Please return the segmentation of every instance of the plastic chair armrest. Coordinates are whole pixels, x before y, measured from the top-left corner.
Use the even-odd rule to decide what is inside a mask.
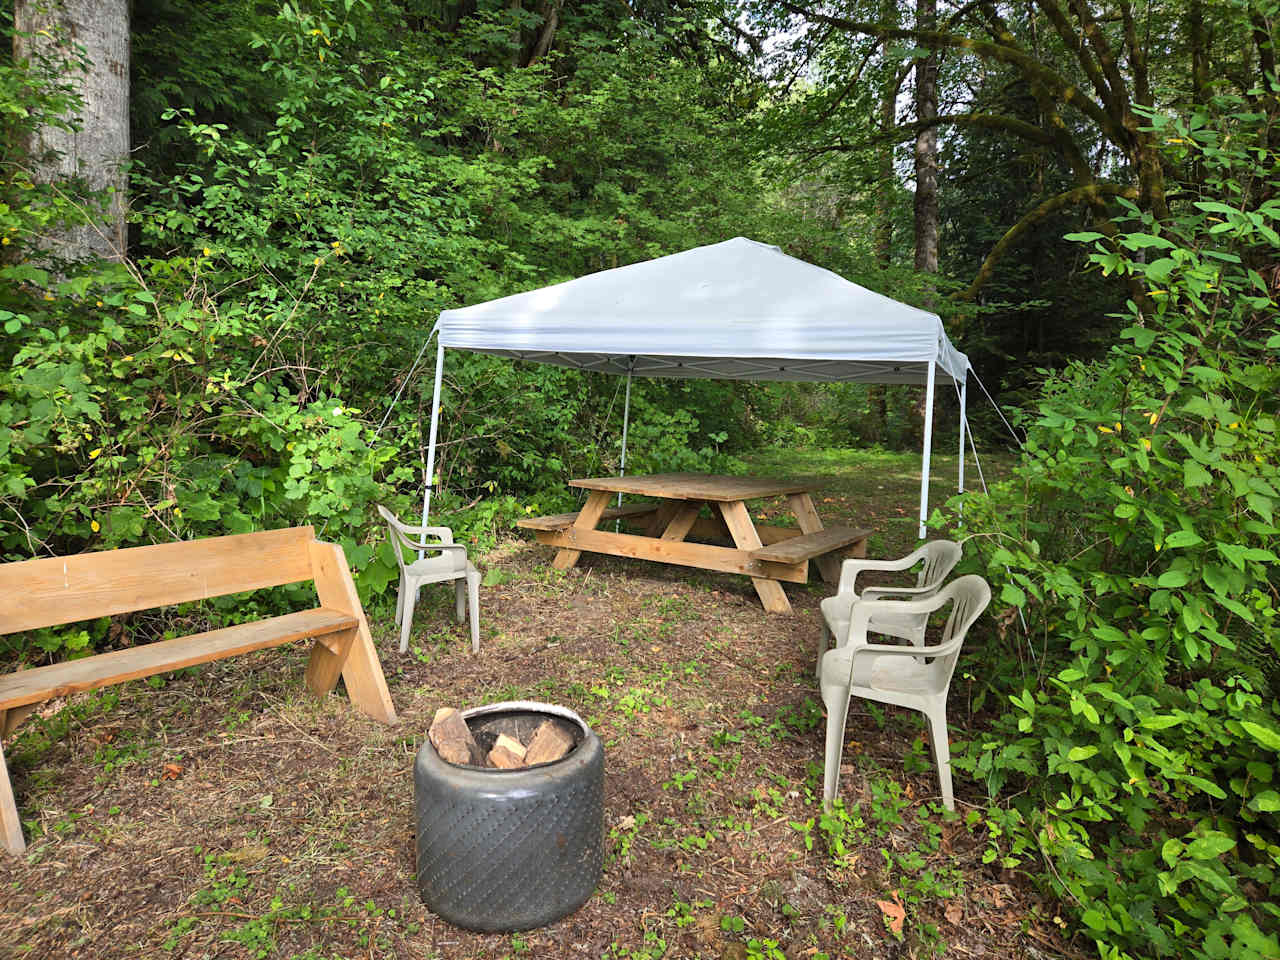
[[[944,643],[930,646],[904,646],[888,644],[862,644],[854,646],[852,650],[851,660],[855,660],[861,655],[865,654],[905,656],[916,657],[934,657],[945,656],[960,648],[963,643],[963,638],[955,638]]]
[[[413,550],[436,551],[460,551],[465,555],[467,549],[465,545],[448,542],[414,542],[409,545]]]
[[[401,530],[408,535],[420,537],[428,536],[437,538],[446,543],[453,543],[453,533],[450,527],[431,526],[401,525]]]
[[[913,596],[924,597],[937,591],[938,586],[920,587],[897,587],[878,586],[865,588],[858,596],[858,602],[884,599],[891,596],[908,597]]]
[[[859,646],[865,644],[870,620],[878,614],[929,614],[939,609],[951,599],[943,592],[927,598],[918,600],[856,600],[850,608],[850,619],[846,643],[860,641]],[[921,648],[913,646],[918,655]]]
[[[855,584],[858,574],[865,571],[890,572],[898,572],[909,569],[924,558],[924,549],[920,548],[904,557],[894,560],[864,559],[847,559],[842,563],[837,594],[856,593]]]

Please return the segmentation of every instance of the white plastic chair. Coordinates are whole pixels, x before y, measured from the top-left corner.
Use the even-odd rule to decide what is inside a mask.
[[[817,653],[819,661],[830,645],[830,637],[842,637],[847,634],[850,620],[850,611],[855,601],[894,598],[918,600],[926,599],[936,594],[961,557],[961,545],[947,540],[938,540],[929,542],[906,556],[896,560],[850,559],[843,562],[836,595],[823,600],[820,605],[823,621]],[[869,624],[870,632],[906,639],[917,645],[923,644],[927,615],[913,614],[902,607],[878,613]],[[872,586],[858,593],[856,583],[859,574],[866,571],[897,572],[908,570],[922,562],[915,587]]]
[[[465,545],[454,544],[451,528],[438,526],[413,526],[405,524],[380,504],[377,509],[388,525],[389,537],[401,569],[395,623],[401,628],[400,653],[406,652],[418,592],[424,585],[455,580],[457,621],[463,622],[464,604],[469,600],[470,628],[473,653],[479,650],[479,600],[480,572],[468,561]],[[407,562],[405,558],[406,549],[415,555],[420,551],[426,551],[422,558]]]
[[[982,576],[968,575],[954,580],[929,599],[912,601],[862,600],[853,605],[849,630],[838,647],[823,654],[819,668],[820,687],[827,714],[824,767],[824,809],[829,809],[837,791],[845,727],[851,696],[906,707],[925,713],[944,804],[951,811],[954,806],[946,717],[946,701],[950,683],[967,630],[990,603],[991,590]],[[894,612],[894,606],[926,618],[949,603],[953,604],[938,645],[912,646],[867,643],[866,638],[873,618]]]

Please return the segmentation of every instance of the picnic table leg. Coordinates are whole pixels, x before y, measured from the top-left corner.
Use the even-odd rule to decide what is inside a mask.
[[[589,495],[571,529],[594,530],[607,506],[611,495],[609,491],[592,490]],[[560,570],[567,570],[575,566],[581,554],[580,550],[569,549],[565,548],[558,551],[553,561],[553,567]]]
[[[758,550],[763,546],[743,500],[719,503],[721,512],[737,547],[741,550]],[[779,582],[773,579],[761,577],[752,577],[752,581],[766,611],[780,613],[790,613],[792,608]]]
[[[824,528],[809,493],[803,492],[789,495],[788,501],[803,534],[820,532]],[[828,553],[814,558],[822,578],[827,584],[834,586],[838,583],[839,573],[839,562],[834,554]]]
[[[671,541],[683,541],[686,537],[696,522],[702,505],[701,501],[686,501],[680,505],[661,534],[661,539]]]
[[[677,503],[673,501],[663,501],[650,517],[644,535],[655,538],[660,538],[662,534],[669,525],[678,508]]]

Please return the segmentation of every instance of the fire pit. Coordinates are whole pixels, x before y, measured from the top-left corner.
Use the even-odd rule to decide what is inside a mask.
[[[569,753],[556,761],[517,769],[497,769],[444,761],[430,741],[422,745],[415,764],[417,839],[417,882],[424,903],[442,918],[463,927],[484,932],[524,930],[554,922],[579,908],[591,895],[600,878],[603,859],[603,748],[598,738],[574,711],[547,704],[517,700],[470,709],[461,714],[476,742],[487,752],[500,735],[526,741],[548,720],[574,741]]]

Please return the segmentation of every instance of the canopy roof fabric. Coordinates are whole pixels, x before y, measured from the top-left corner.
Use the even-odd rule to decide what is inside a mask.
[[[647,376],[794,381],[850,381],[884,383],[926,383],[929,361],[936,362],[936,375],[963,383],[969,362],[948,340],[939,317],[863,288],[828,270],[788,256],[775,247],[740,237],[653,260],[607,270],[548,287],[442,313],[438,325],[440,347],[464,349],[601,372]]]

